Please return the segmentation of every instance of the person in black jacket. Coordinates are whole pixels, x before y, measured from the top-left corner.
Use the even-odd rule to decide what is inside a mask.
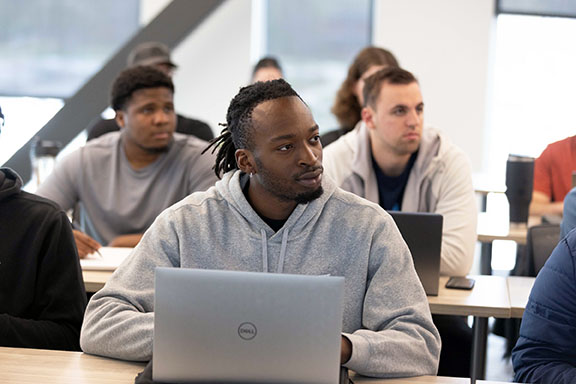
[[[148,66],[152,66],[161,71],[170,77],[172,77],[174,71],[178,66],[171,61],[169,48],[163,44],[158,42],[146,42],[138,45],[131,51],[128,57],[127,64],[128,68],[141,65]],[[202,121],[194,119],[177,114],[177,119],[176,132],[195,136],[203,140],[208,141],[214,138],[213,132],[209,125]],[[115,119],[109,119],[105,120],[99,117],[87,128],[88,134],[87,140],[89,141],[110,132],[118,131],[120,128],[117,124]]]
[[[70,222],[64,212],[53,202],[21,190],[22,180],[15,172],[7,168],[0,168],[0,346],[48,349],[79,350],[79,335],[87,300]],[[4,120],[0,108],[0,119]]]

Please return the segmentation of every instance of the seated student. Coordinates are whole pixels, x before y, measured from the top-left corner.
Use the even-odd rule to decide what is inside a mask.
[[[362,120],[361,116],[361,112],[363,104],[363,89],[365,79],[377,71],[389,67],[398,67],[399,65],[394,55],[389,51],[385,49],[372,46],[368,46],[361,50],[354,59],[348,70],[347,77],[341,85],[337,93],[333,106],[331,110],[337,119],[340,126],[340,129],[329,131],[321,136],[321,140],[324,147],[335,141],[340,137],[353,129]]]
[[[79,350],[79,342],[80,330],[86,304],[86,297],[70,223],[64,212],[52,202],[21,190],[22,180],[15,172],[7,168],[0,168],[0,346],[50,349]],[[0,128],[4,119],[0,108]]]
[[[473,260],[476,237],[477,211],[469,163],[465,154],[438,131],[431,128],[423,129],[423,113],[424,105],[418,82],[411,73],[396,67],[391,67],[377,72],[365,80],[364,91],[364,107],[362,111],[362,124],[326,148],[324,158],[326,173],[341,187],[382,206],[385,210],[394,210],[437,213],[443,215],[443,229],[440,273],[445,276],[464,276],[469,272]],[[443,345],[439,371],[440,375],[468,377],[471,354],[472,333],[464,317],[434,315],[434,321],[441,334]]]
[[[268,56],[261,59],[256,64],[253,69],[252,76],[252,83],[260,81],[268,81],[283,78],[283,72],[278,60],[276,58]]]
[[[127,66],[129,68],[141,65],[151,66],[163,72],[171,78],[177,66],[170,58],[170,51],[168,47],[161,43],[157,42],[145,42],[136,46],[128,55]],[[213,132],[209,125],[202,121],[177,114],[176,132],[195,136],[206,141],[211,140],[214,136]],[[99,117],[87,129],[88,133],[87,140],[89,141],[110,132],[118,131],[120,128],[114,119],[109,119],[105,120]]]
[[[515,372],[515,381],[525,383],[543,383],[568,384],[576,383],[576,230],[572,230],[558,245],[538,275],[535,282],[527,305],[522,320],[518,342],[512,352],[512,361]]]
[[[576,228],[576,188],[573,188],[566,196],[563,203],[563,216],[561,224],[561,238],[564,238],[572,229]]]
[[[174,87],[170,78],[163,73],[149,66],[140,66],[127,69],[118,76],[112,87],[112,106],[116,112],[116,120],[121,130],[92,141],[60,161],[53,172],[38,189],[36,193],[57,202],[65,211],[78,205],[79,211],[78,227],[83,228],[83,232],[75,230],[74,234],[80,257],[92,252],[102,244],[131,247],[137,244],[143,232],[149,227],[160,212],[193,192],[207,190],[217,179],[211,170],[213,160],[208,156],[201,156],[201,151],[207,146],[206,142],[191,136],[174,133],[176,118],[173,102]]]
[[[154,303],[154,269],[159,266],[323,275],[345,276],[344,308],[341,361],[347,367],[363,375],[388,377],[436,374],[440,343],[439,336],[432,322],[426,296],[415,272],[410,254],[391,217],[378,206],[339,189],[322,174],[322,152],[317,125],[309,109],[294,90],[283,80],[256,83],[242,89],[231,102],[227,115],[227,128],[213,144],[218,151],[215,171],[224,177],[207,191],[193,194],[162,213],[126,261],[89,303],[81,336],[81,346],[85,352],[129,360],[148,360],[152,358]]]
[[[572,187],[572,172],[576,170],[576,136],[572,136],[548,145],[534,163],[534,183],[532,199],[530,207],[530,215],[562,215],[564,198]]]

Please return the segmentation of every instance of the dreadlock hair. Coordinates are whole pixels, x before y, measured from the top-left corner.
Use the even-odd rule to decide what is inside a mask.
[[[225,127],[221,132],[221,135],[210,141],[209,145],[203,152],[203,153],[212,148],[212,154],[218,149],[215,164],[213,168],[219,179],[220,175],[229,171],[239,169],[236,160],[235,153],[237,149],[252,149],[251,130],[253,126],[252,115],[254,108],[263,102],[284,97],[288,97],[295,96],[303,100],[283,78],[266,82],[260,82],[241,88],[238,94],[232,99],[227,112],[226,120],[226,124],[219,124]]]

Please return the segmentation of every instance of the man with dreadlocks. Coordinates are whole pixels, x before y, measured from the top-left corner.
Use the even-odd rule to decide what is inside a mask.
[[[440,345],[439,335],[432,322],[426,296],[415,272],[409,251],[391,217],[377,205],[339,189],[322,176],[322,148],[317,124],[305,103],[284,79],[257,83],[241,89],[228,108],[226,129],[211,145],[218,150],[215,172],[223,178],[207,191],[195,193],[163,212],[147,232],[133,253],[89,303],[81,335],[81,346],[85,352],[129,360],[147,361],[152,358],[154,295],[154,269],[159,266],[317,275],[345,276],[344,308],[341,359],[343,365],[363,375],[386,377],[436,374]]]

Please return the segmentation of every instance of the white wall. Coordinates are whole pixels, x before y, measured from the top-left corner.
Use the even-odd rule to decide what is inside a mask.
[[[390,49],[397,57],[403,67],[411,71],[419,78],[426,106],[425,113],[426,125],[436,127],[446,132],[451,139],[469,155],[474,172],[480,172],[486,162],[484,157],[486,127],[488,122],[487,107],[488,84],[492,38],[495,24],[494,0],[375,0],[374,19],[374,44]],[[176,89],[176,108],[180,113],[207,121],[216,133],[222,129],[216,124],[225,121],[225,114],[230,100],[248,80],[251,68],[252,20],[252,0],[231,0],[226,2],[195,31],[175,49],[173,59],[180,66],[174,78]],[[171,0],[141,0],[142,22],[147,22]]]
[[[467,153],[471,161],[474,173],[481,171],[483,163],[484,134],[488,120],[487,115],[488,76],[491,42],[495,21],[493,0],[376,0],[374,15],[374,44],[391,50],[399,60],[402,67],[414,73],[421,85],[425,104],[425,124],[443,130],[461,148]]]
[[[251,67],[250,55],[251,47],[251,21],[252,15],[251,0],[230,0],[222,5],[173,51],[173,60],[179,67],[174,76],[175,91],[175,105],[178,112],[184,115],[202,120],[209,123],[216,135],[223,129],[217,123],[225,122],[226,112],[231,99],[236,95],[240,87],[248,83]],[[142,0],[141,5],[142,21],[147,22],[166,6],[171,0]]]

